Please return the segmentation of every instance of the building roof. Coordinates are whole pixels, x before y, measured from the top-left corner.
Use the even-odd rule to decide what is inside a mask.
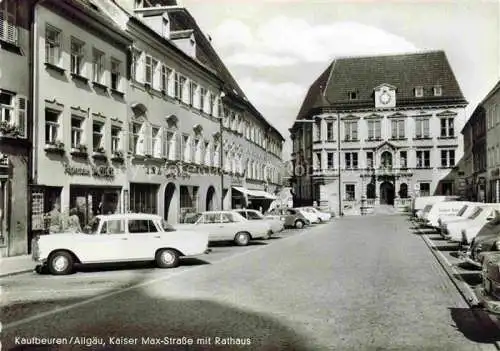
[[[445,54],[444,51],[429,51],[392,55],[345,57],[335,59],[310,87],[297,118],[306,118],[311,111],[317,108],[330,106],[340,109],[348,109],[373,107],[374,102],[373,96],[374,89],[382,84],[391,85],[396,87],[397,106],[431,104],[435,105],[452,103],[467,104]],[[415,87],[423,87],[425,96],[418,98],[414,97],[414,91]],[[442,96],[436,97],[432,95],[434,86],[440,86],[442,90]],[[358,97],[354,100],[349,100],[349,93],[355,91]],[[321,92],[325,94],[321,98]]]

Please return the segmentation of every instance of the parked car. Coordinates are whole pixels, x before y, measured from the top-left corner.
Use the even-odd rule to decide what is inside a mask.
[[[446,226],[450,223],[452,223],[460,221],[465,220],[473,213],[475,209],[480,204],[476,203],[466,204],[455,216],[442,216],[438,219],[438,223],[439,227],[437,230],[441,233],[443,237],[446,232]]]
[[[317,224],[321,222],[319,217],[317,214],[307,211],[303,208],[296,208],[294,209],[302,213],[303,216],[308,219],[311,224]]]
[[[311,224],[309,220],[304,216],[302,212],[292,208],[276,208],[266,213],[266,217],[270,217],[277,218],[281,219],[284,223],[285,228],[293,228],[300,229],[307,225]]]
[[[428,227],[434,228],[438,229],[439,225],[438,221],[440,217],[448,216],[454,216],[461,212],[464,206],[469,203],[462,201],[441,201],[443,202],[438,202],[434,204],[428,213],[425,224]]]
[[[259,211],[251,209],[238,209],[233,211],[238,213],[248,220],[263,220],[268,221],[271,227],[271,234],[279,233],[284,230],[284,223],[281,219],[272,217],[266,217]]]
[[[432,205],[435,203],[443,201],[456,201],[460,199],[458,196],[420,196],[414,198],[411,203],[411,210],[413,215],[418,217],[419,218],[424,208],[428,205]]]
[[[73,271],[75,264],[103,263],[131,261],[155,261],[158,267],[163,268],[176,267],[179,263],[179,258],[183,256],[193,256],[205,253],[208,248],[208,233],[200,231],[168,231],[164,229],[161,217],[156,215],[126,213],[128,214],[99,215],[95,217],[87,231],[79,233],[64,233],[36,236],[32,241],[32,259],[40,266],[37,271],[42,272],[46,266],[50,273],[56,275],[68,274]]]
[[[463,239],[462,234],[462,230],[471,227],[481,227],[496,217],[496,208],[500,208],[499,206],[484,205],[486,206],[477,206],[474,211],[466,220],[452,223],[448,224],[446,228],[447,233],[444,234],[445,239],[455,242],[462,242]]]
[[[495,219],[486,224],[472,240],[470,246],[467,251],[463,257],[467,262],[478,267],[480,267],[482,263],[484,255],[489,252],[500,251],[500,216],[497,216]]]
[[[482,264],[482,284],[475,288],[475,292],[481,306],[485,308],[491,314],[500,315],[500,252],[495,252],[484,255],[484,260]]]
[[[305,212],[315,214],[318,218],[320,223],[321,222],[326,222],[330,220],[331,218],[331,214],[329,213],[324,212],[320,211],[317,208],[310,206],[306,207],[301,207],[297,208],[297,209],[305,211]]]
[[[269,221],[252,221],[248,220],[238,213],[229,209],[228,211],[209,211],[193,215],[184,223],[176,225],[177,229],[189,229],[208,233],[210,242],[221,241],[233,241],[236,245],[241,246],[248,245],[251,240],[256,239],[266,239],[270,236],[272,231]]]

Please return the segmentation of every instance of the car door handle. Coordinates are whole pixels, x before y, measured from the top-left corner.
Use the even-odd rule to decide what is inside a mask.
[[[121,240],[128,240],[128,238],[121,238]]]
[[[154,236],[154,238],[159,238],[160,240],[161,236]]]

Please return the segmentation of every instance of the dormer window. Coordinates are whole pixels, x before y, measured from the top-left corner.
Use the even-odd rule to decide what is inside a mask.
[[[438,85],[437,85],[433,87],[433,95],[436,96],[442,96],[442,87]]]
[[[357,91],[349,91],[348,94],[349,100],[356,100],[358,99],[358,95]]]
[[[423,97],[424,93],[423,91],[423,87],[419,86],[420,87],[415,87],[414,91],[415,97]]]

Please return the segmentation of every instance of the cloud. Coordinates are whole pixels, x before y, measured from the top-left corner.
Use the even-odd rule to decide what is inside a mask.
[[[273,18],[253,29],[239,20],[226,20],[214,31],[214,43],[219,49],[229,53],[230,63],[236,65],[259,67],[283,64],[290,65],[311,62],[327,62],[338,56],[380,54],[416,51],[416,46],[403,38],[378,28],[354,22],[338,22],[330,24],[311,24],[302,19],[281,16]]]
[[[270,55],[262,53],[254,52],[245,52],[243,53],[237,53],[231,56],[228,56],[225,60],[226,63],[230,65],[235,65],[248,66],[259,67],[286,66],[293,65],[297,63],[297,59],[290,57],[283,57]]]
[[[294,105],[304,97],[305,93],[305,88],[293,82],[284,82],[274,83],[267,81],[258,81],[248,77],[239,80],[239,84],[251,102],[258,107],[280,106],[293,104]]]

